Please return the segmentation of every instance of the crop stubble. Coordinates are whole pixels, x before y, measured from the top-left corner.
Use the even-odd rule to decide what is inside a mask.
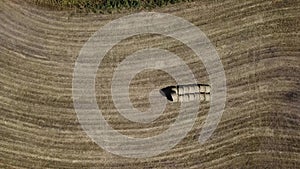
[[[300,104],[299,98],[300,52],[300,4],[296,1],[247,1],[241,2],[234,0],[221,2],[199,1],[156,9],[153,11],[169,13],[184,18],[200,28],[215,45],[224,66],[227,80],[227,100],[222,119],[212,137],[203,145],[198,144],[197,139],[209,108],[209,104],[202,104],[195,125],[186,138],[171,150],[158,156],[145,159],[129,159],[110,154],[99,147],[87,136],[81,128],[74,111],[72,97],[72,77],[75,61],[82,46],[92,34],[105,24],[128,13],[102,14],[76,14],[72,16],[67,11],[50,11],[16,0],[0,0],[0,7],[0,112],[1,116],[0,168],[170,168],[237,168],[241,167],[254,168],[298,168],[300,164],[300,118],[299,114]],[[168,104],[167,108],[162,116],[150,124],[140,124],[131,122],[119,115],[113,104],[110,92],[111,79],[115,68],[125,57],[138,50],[149,47],[157,47],[170,50],[175,53],[185,61],[194,73],[199,83],[209,83],[205,67],[189,48],[174,39],[157,35],[142,35],[126,39],[112,49],[105,57],[98,70],[96,87],[98,104],[110,125],[121,133],[134,137],[148,137],[161,133],[175,120],[178,113],[178,104]],[[140,73],[133,80],[130,87],[130,98],[136,108],[144,111],[149,105],[147,97],[149,92],[156,87],[163,87],[174,84],[174,80],[166,73],[156,70],[148,70]]]

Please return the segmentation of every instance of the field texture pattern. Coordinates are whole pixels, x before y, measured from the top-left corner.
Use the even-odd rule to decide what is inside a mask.
[[[110,21],[138,11],[122,12],[110,14],[72,14],[68,11],[59,11],[47,10],[20,0],[0,0],[0,147],[0,168],[147,168],[300,168],[300,25],[300,0],[290,1],[278,0],[268,1],[262,0],[240,1],[236,0],[218,1],[203,0],[172,5],[154,9],[155,12],[167,13],[184,18],[201,29],[216,48],[224,67],[227,83],[226,107],[219,125],[209,140],[202,145],[197,141],[209,109],[209,103],[201,103],[197,119],[192,129],[183,140],[169,151],[154,157],[138,159],[121,157],[110,153],[101,148],[86,135],[77,118],[72,99],[72,81],[75,62],[82,47],[92,34]],[[164,112],[159,118],[148,124],[132,122],[120,115],[113,103],[111,93],[112,78],[117,65],[129,55],[139,50],[151,47],[165,49],[178,55],[189,67],[195,75],[198,83],[209,84],[208,75],[203,64],[192,50],[176,39],[154,34],[144,34],[125,39],[109,51],[99,66],[96,79],[96,91],[98,105],[109,125],[122,134],[133,137],[149,137],[162,133],[176,120],[180,103],[168,103]],[[142,111],[146,111],[150,106],[148,95],[153,89],[176,85],[175,80],[165,72],[158,70],[145,70],[136,75],[130,85],[130,98],[133,106]],[[180,76],[185,76],[185,72],[181,72]]]

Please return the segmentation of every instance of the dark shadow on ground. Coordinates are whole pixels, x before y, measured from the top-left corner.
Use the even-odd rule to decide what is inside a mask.
[[[172,88],[176,86],[167,86],[169,87],[162,88],[160,91],[161,95],[165,97],[170,101],[173,101],[171,94],[175,92],[171,90],[173,89]]]

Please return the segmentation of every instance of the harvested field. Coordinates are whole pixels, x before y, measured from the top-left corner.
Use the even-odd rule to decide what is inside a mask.
[[[197,140],[209,110],[209,103],[201,104],[196,121],[192,129],[182,141],[170,150],[157,156],[139,159],[122,157],[108,152],[97,145],[82,129],[74,109],[72,94],[72,82],[75,63],[81,49],[91,35],[103,26],[113,20],[139,11],[124,11],[111,14],[81,14],[68,11],[58,11],[50,10],[18,0],[0,0],[0,134],[0,168],[300,168],[300,28],[300,1],[286,1],[280,0],[266,1],[262,0],[242,1],[235,0],[215,1],[203,0],[172,5],[155,9],[151,11],[171,14],[185,19],[200,28],[215,46],[225,70],[227,89],[226,106],[221,121],[211,137],[201,146]],[[167,130],[179,114],[178,109],[181,103],[168,103],[164,112],[159,118],[148,124],[132,122],[120,115],[112,100],[111,91],[113,73],[117,66],[129,55],[139,50],[154,47],[168,50],[176,54],[188,65],[199,83],[210,84],[205,67],[192,50],[177,40],[169,37],[153,34],[144,34],[125,39],[111,49],[104,58],[99,67],[96,78],[96,93],[98,105],[110,126],[124,135],[140,138],[155,136]],[[175,80],[165,72],[158,70],[146,70],[137,74],[131,82],[129,90],[133,107],[145,112],[150,106],[148,97],[151,90],[176,85]],[[181,77],[186,75],[183,71]]]

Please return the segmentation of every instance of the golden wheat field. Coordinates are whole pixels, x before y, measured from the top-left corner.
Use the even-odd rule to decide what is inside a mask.
[[[107,13],[80,13],[73,10],[56,10],[20,0],[0,0],[0,151],[0,168],[97,168],[101,169],[118,168],[130,169],[151,168],[191,168],[195,169],[210,168],[300,168],[300,0],[252,0],[248,1],[232,0],[211,1],[207,0],[196,0],[192,2],[183,2],[152,9],[133,9]],[[198,138],[210,108],[209,102],[201,103],[195,122],[185,137],[175,146],[160,154],[145,158],[128,158],[107,151],[93,141],[82,128],[74,108],[72,89],[72,81],[75,64],[83,46],[95,32],[113,20],[142,11],[149,11],[170,14],[185,19],[203,31],[215,47],[224,68],[227,89],[225,109],[216,129],[204,144],[199,144]],[[204,65],[190,48],[176,39],[158,34],[141,34],[123,40],[108,51],[98,68],[95,80],[96,100],[104,118],[112,128],[123,135],[133,138],[146,138],[161,134],[173,124],[179,114],[180,103],[168,102],[162,115],[150,123],[137,123],[124,118],[118,111],[113,101],[111,92],[112,78],[117,67],[128,56],[137,51],[147,48],[158,48],[170,51],[183,60],[192,71],[198,83],[210,84],[209,76]],[[167,73],[161,70],[147,69],[135,75],[129,85],[129,96],[133,106],[140,111],[145,111],[150,107],[149,94],[152,90],[174,85],[176,81]],[[179,72],[178,77],[186,77],[186,72]],[[127,71],[134,71],[129,65]],[[123,140],[115,140],[116,144]]]

